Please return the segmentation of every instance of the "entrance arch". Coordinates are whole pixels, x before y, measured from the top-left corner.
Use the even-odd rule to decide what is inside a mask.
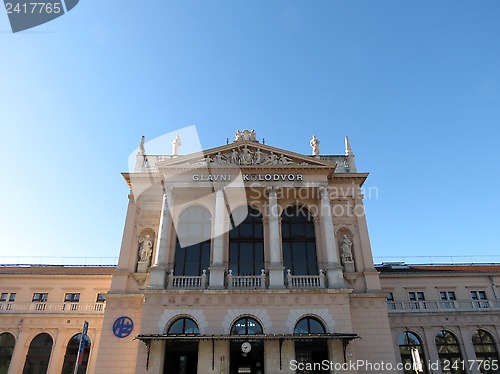
[[[311,366],[312,370],[297,370],[296,373],[305,374],[328,373],[328,370],[322,370],[321,363],[329,358],[327,341],[322,339],[308,339],[307,336],[308,335],[326,334],[325,326],[316,318],[309,316],[300,319],[297,323],[294,330],[294,334],[299,335],[306,335],[304,338],[295,341],[295,352],[297,363],[303,363],[306,368]]]
[[[193,319],[186,317],[181,317],[171,323],[167,331],[167,335],[178,336],[178,339],[167,341],[165,355],[164,374],[168,374],[172,373],[179,374],[196,374],[198,365],[198,351],[199,345],[198,341],[186,340],[181,339],[186,336],[199,335],[199,327]]]
[[[24,367],[23,373],[36,374],[43,374],[47,373],[50,358],[53,345],[53,339],[49,334],[45,333],[41,333],[34,338],[31,343],[29,348]]]
[[[230,331],[230,335],[235,336],[239,336],[242,338],[231,339],[230,348],[230,374],[242,374],[246,373],[257,374],[264,374],[264,349],[263,340],[256,338],[252,339],[252,335],[263,335],[263,330],[261,324],[254,318],[246,316],[238,319],[233,324]]]
[[[77,358],[80,345],[80,340],[82,335],[81,333],[73,336],[70,340],[67,347],[63,365],[62,374],[73,374]],[[87,334],[85,337],[85,345],[83,353],[82,363],[78,367],[78,374],[86,374],[87,368],[91,346],[91,341]]]

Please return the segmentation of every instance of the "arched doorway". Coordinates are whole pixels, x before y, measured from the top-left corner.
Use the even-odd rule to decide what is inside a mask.
[[[441,366],[442,374],[460,374],[465,372],[464,365],[458,341],[455,335],[449,331],[445,330],[441,330],[436,334],[435,341]]]
[[[426,372],[425,358],[420,338],[414,333],[410,331],[406,330],[399,335],[397,341],[399,348],[401,358],[401,362],[404,364],[403,370],[405,374],[415,374],[414,360],[419,357],[422,370],[425,374]],[[418,355],[414,352],[417,351]]]
[[[2,333],[0,336],[0,374],[6,374],[8,371],[13,352],[15,345],[15,339],[13,335],[9,333]]]
[[[67,347],[63,365],[62,374],[73,374],[76,362],[82,334],[75,334],[70,340]],[[86,374],[87,368],[91,346],[91,341],[89,337],[85,334],[85,346],[81,363],[78,368],[78,374]]]
[[[483,374],[498,373],[498,368],[494,364],[499,362],[499,357],[494,338],[490,333],[484,330],[478,329],[472,337],[472,341],[477,360],[482,363],[479,367],[480,372]]]
[[[241,336],[241,338],[232,339],[230,345],[230,374],[264,374],[264,350],[263,341],[259,339],[252,339],[251,335],[263,335],[263,330],[261,325],[256,319],[249,317],[243,317],[234,322],[230,334],[233,336]]]
[[[326,340],[320,339],[315,339],[307,338],[307,335],[314,334],[314,335],[327,333],[323,325],[319,320],[313,317],[304,317],[299,320],[296,325],[294,331],[294,335],[305,335],[303,339],[297,339],[295,342],[295,352],[297,363],[302,363],[301,368],[311,368],[311,370],[297,370],[297,374],[301,373],[305,374],[320,373],[328,373],[329,371],[322,370],[321,365],[322,362],[329,359],[328,354],[328,345]]]
[[[52,337],[46,333],[41,333],[34,338],[31,343],[29,348],[24,367],[23,374],[46,374],[47,372],[52,349],[53,343]]]
[[[196,374],[198,365],[198,341],[194,341],[182,340],[183,336],[199,335],[199,328],[195,321],[190,318],[181,317],[183,318],[176,319],[169,327],[167,331],[167,335],[178,336],[179,339],[167,341],[166,348],[164,370],[164,374]]]

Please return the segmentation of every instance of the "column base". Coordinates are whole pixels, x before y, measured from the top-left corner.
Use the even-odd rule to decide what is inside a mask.
[[[225,287],[225,266],[222,264],[214,264],[213,266],[208,269],[210,269],[209,282],[209,289],[224,289]]]
[[[337,263],[329,263],[327,267],[326,272],[328,283],[327,288],[345,288],[345,284],[343,274],[343,270],[342,266]]]
[[[268,268],[269,276],[269,287],[267,288],[274,289],[283,289],[285,288],[284,277],[284,268],[282,264],[278,263],[274,264],[270,264]]]
[[[166,272],[166,266],[164,265],[154,265],[150,267],[150,276],[149,283],[147,287],[149,289],[165,289],[166,287],[166,281],[165,283],[167,273]]]

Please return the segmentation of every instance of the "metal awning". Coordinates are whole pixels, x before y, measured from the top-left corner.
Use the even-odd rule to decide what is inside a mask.
[[[140,334],[135,338],[144,342],[149,341],[169,340],[186,341],[215,340],[243,340],[247,341],[264,340],[292,340],[296,341],[318,339],[332,339],[353,340],[361,337],[359,335],[351,333],[323,333],[319,334],[268,334],[244,335],[212,334],[214,335],[196,334]]]
[[[280,371],[282,368],[282,345],[285,340],[300,341],[338,339],[342,341],[344,360],[346,359],[346,348],[350,341],[359,338],[359,335],[351,333],[323,333],[319,334],[269,334],[247,335],[240,335],[218,334],[209,335],[203,334],[141,334],[134,338],[140,340],[146,345],[147,351],[146,370],[149,366],[150,345],[152,341],[170,341],[187,342],[212,341],[212,370],[214,370],[215,360],[215,341],[251,341],[272,340],[279,341],[280,365]]]

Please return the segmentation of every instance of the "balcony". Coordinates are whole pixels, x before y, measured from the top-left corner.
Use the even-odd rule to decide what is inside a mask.
[[[227,276],[227,287],[230,288],[247,289],[251,289],[266,288],[266,276],[265,271],[263,268],[260,275],[238,276],[234,276],[231,269]]]
[[[101,302],[97,303],[73,303],[69,302],[63,303],[33,302],[24,303],[22,302],[0,302],[0,314],[76,314],[91,314],[100,315],[104,314],[105,304]]]
[[[269,283],[268,276],[263,268],[260,275],[233,275],[231,268],[225,277],[225,284],[227,289],[266,289]],[[209,288],[209,277],[204,269],[201,276],[175,276],[172,269],[168,274],[167,289],[183,290],[184,289],[196,289],[200,290]],[[289,289],[319,289],[326,288],[325,277],[324,271],[320,270],[318,275],[292,275],[290,270],[288,270],[285,279],[285,286]]]
[[[319,271],[319,275],[292,275],[290,270],[287,270],[286,280],[287,284],[287,288],[325,288],[325,276],[322,270]]]
[[[451,300],[447,301],[440,300],[438,301],[412,301],[400,302],[388,301],[387,305],[389,313],[418,313],[441,312],[446,312],[483,311],[492,310],[496,311],[500,310],[500,300]]]

